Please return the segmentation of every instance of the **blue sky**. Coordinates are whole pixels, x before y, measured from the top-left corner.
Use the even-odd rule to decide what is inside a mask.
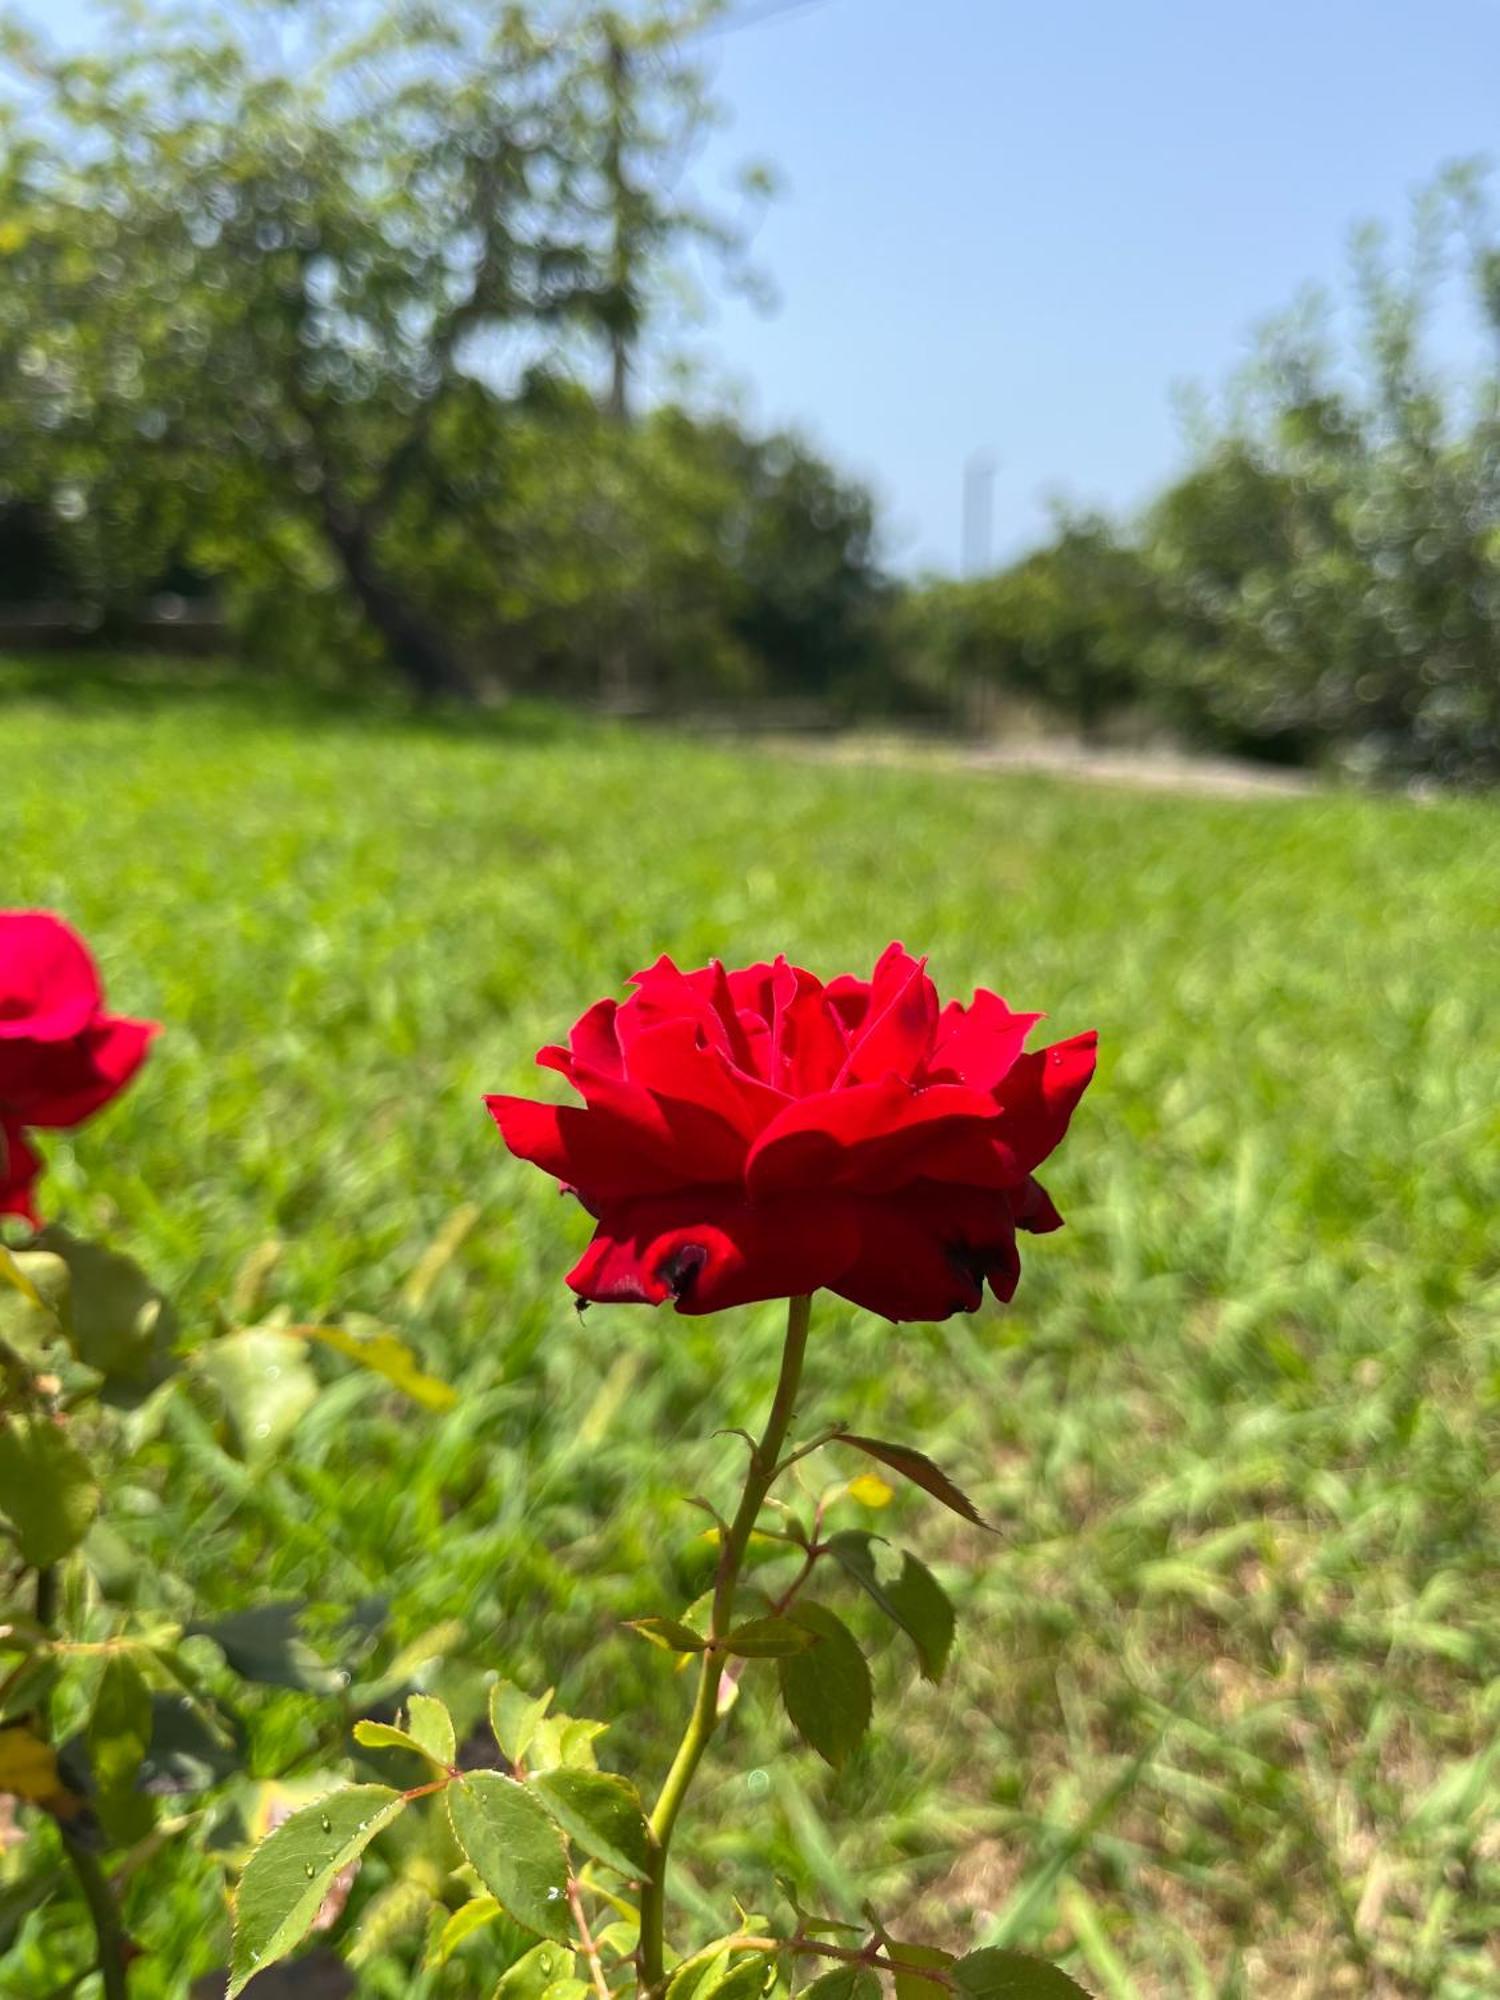
[[[758,421],[795,424],[881,494],[890,557],[903,568],[958,565],[964,464],[977,451],[995,454],[994,551],[1009,554],[1044,532],[1049,494],[1128,508],[1181,461],[1174,385],[1219,385],[1245,354],[1254,323],[1288,304],[1304,282],[1342,276],[1351,222],[1366,215],[1402,224],[1413,188],[1452,158],[1500,152],[1500,0],[960,0],[810,0],[715,40],[714,70],[732,121],[699,163],[704,190],[723,183],[737,160],[759,156],[779,167],[786,187],[760,228],[756,251],[781,300],[771,317],[720,299],[692,346]],[[86,17],[82,0],[54,0],[30,10],[72,35]],[[740,0],[748,15],[777,0]]]
[[[773,318],[725,305],[707,332],[757,416],[796,422],[880,489],[901,566],[958,564],[964,460],[977,449],[995,453],[995,550],[1006,553],[1042,530],[1049,491],[1125,506],[1143,497],[1181,459],[1174,384],[1219,384],[1244,355],[1254,323],[1289,303],[1304,281],[1342,277],[1351,222],[1366,215],[1403,225],[1413,187],[1451,158],[1500,152],[1500,0],[915,0],[819,0],[722,39],[715,67],[734,122],[703,165],[710,180],[743,152],[779,163],[787,188],[759,231],[758,251],[781,296]]]

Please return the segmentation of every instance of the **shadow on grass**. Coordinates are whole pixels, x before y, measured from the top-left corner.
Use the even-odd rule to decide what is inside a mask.
[[[337,727],[531,743],[561,742],[599,728],[598,719],[531,697],[482,704],[420,703],[395,685],[343,686],[313,683],[255,670],[231,658],[170,657],[149,652],[89,650],[74,652],[0,653],[0,711],[17,704],[91,716],[160,716],[198,713],[294,727]]]

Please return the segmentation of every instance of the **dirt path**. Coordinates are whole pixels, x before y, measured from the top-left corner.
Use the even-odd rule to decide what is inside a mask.
[[[1038,772],[1085,782],[1226,798],[1307,797],[1323,789],[1314,775],[1222,757],[1194,757],[1166,750],[1093,750],[1062,739],[962,747],[899,736],[859,735],[827,739],[777,734],[759,740],[782,754],[803,760],[844,764],[980,772]]]

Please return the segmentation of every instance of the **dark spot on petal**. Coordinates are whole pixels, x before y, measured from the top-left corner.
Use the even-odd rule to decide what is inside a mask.
[[[994,1253],[963,1242],[951,1242],[945,1246],[945,1255],[956,1272],[981,1290]]]
[[[705,1245],[694,1243],[684,1243],[675,1248],[663,1261],[658,1269],[658,1275],[678,1302],[690,1296],[698,1275],[708,1261],[709,1253]]]

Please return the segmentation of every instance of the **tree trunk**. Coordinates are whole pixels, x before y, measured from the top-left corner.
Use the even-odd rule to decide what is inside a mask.
[[[326,501],[323,510],[325,530],[349,585],[365,614],[381,638],[393,664],[421,700],[434,700],[445,695],[471,701],[475,692],[469,674],[443,637],[385,576],[372,548],[368,526]]]

